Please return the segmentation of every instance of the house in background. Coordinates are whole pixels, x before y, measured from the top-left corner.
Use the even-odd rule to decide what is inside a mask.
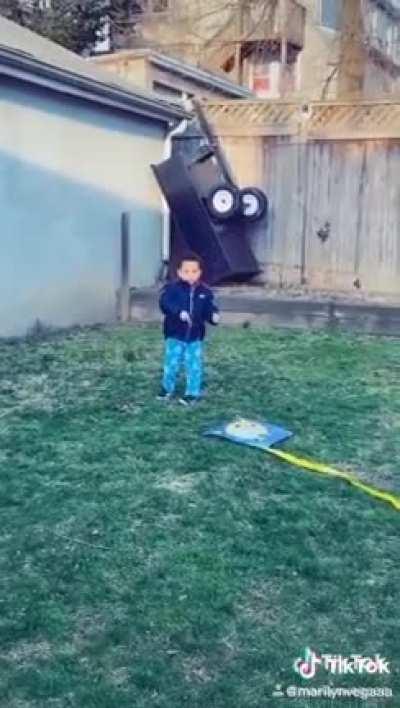
[[[163,160],[166,134],[185,117],[184,111],[152,93],[110,75],[57,45],[0,17],[0,206],[2,218],[0,249],[0,337],[24,334],[37,318],[50,325],[62,326],[112,320],[115,316],[120,264],[120,226],[122,212],[131,214],[131,285],[150,285],[154,283],[161,260],[162,220],[160,193],[149,165]]]
[[[244,37],[239,46],[231,43],[221,49],[226,56],[222,57],[221,50],[215,52],[213,60],[217,60],[224,72],[236,74],[236,80],[250,88],[259,98],[278,99],[296,91],[298,86],[297,62],[305,42],[305,31],[306,13],[302,3],[295,0],[286,0],[277,4],[271,3],[269,7],[264,2],[245,5],[240,20],[240,36]],[[238,38],[238,29],[234,27],[234,39]]]
[[[360,98],[371,99],[400,94],[400,0],[324,0],[302,0],[307,11],[304,48],[300,54],[297,67],[298,77],[298,89],[301,96],[316,100],[321,99]]]
[[[252,91],[260,98],[272,99],[287,98],[315,100],[354,97],[374,98],[400,93],[400,0],[263,0],[246,3],[240,1],[223,4],[216,0],[138,0],[132,22],[132,32],[121,35],[111,31],[110,43],[116,49],[150,47],[165,54],[173,54],[204,69],[219,73]]]
[[[254,98],[254,94],[249,89],[234,82],[220,74],[213,73],[199,68],[169,55],[160,53],[148,48],[124,50],[92,57],[91,61],[102,68],[113,72],[123,78],[152,91],[161,96],[178,103],[185,97],[191,98],[195,97],[203,99],[217,99]]]
[[[344,70],[338,74],[343,79],[338,91],[342,94],[361,95],[366,98],[375,98],[381,96],[400,95],[400,0],[357,0],[352,7],[344,1],[343,8],[343,22],[348,31],[342,34],[341,49],[341,65]],[[358,29],[362,39],[355,43],[351,41],[351,36]]]
[[[113,29],[110,39],[111,46],[116,49],[149,47],[164,54],[172,54],[187,62],[225,77],[262,97],[277,98],[284,83],[290,91],[295,85],[295,66],[297,57],[304,44],[305,10],[301,3],[291,0],[285,0],[285,7],[281,2],[239,3],[221,3],[217,0],[148,0],[137,3],[138,11],[134,18],[131,36],[125,31],[123,36]],[[282,55],[286,56],[286,67],[282,70]]]
[[[342,22],[342,11],[343,7],[342,0],[302,0],[306,10],[305,36],[303,50],[299,55],[296,68],[297,78],[297,94],[309,100],[319,100],[323,98],[333,100],[337,97],[337,90],[338,68],[340,49],[340,41]]]

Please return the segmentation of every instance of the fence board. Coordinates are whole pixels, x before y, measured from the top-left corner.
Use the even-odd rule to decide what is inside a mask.
[[[259,186],[267,193],[270,203],[269,220],[260,222],[253,230],[251,238],[256,256],[264,268],[266,282],[280,286],[307,284],[310,288],[341,292],[360,288],[364,292],[400,296],[400,102],[388,101],[358,104],[275,104],[259,101],[209,103],[207,109],[241,186]],[[189,155],[194,148],[187,145],[185,150]]]

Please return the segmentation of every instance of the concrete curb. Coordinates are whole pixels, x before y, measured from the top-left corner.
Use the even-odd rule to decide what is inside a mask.
[[[218,294],[218,302],[223,313],[223,323],[230,325],[272,326],[305,329],[323,329],[395,336],[400,336],[400,307],[375,303],[347,303],[334,300],[317,300],[303,297],[297,298],[250,296],[232,293],[225,294],[219,289]],[[158,307],[158,289],[131,289],[131,321],[160,322],[161,316]]]

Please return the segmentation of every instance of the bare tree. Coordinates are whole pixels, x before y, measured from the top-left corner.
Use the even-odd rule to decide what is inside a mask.
[[[276,10],[282,0],[179,0],[175,3],[171,0],[169,12],[165,12],[166,4],[162,5],[164,15],[160,15],[159,32],[156,26],[158,7],[154,4],[156,0],[138,0],[134,2],[127,0],[114,0],[111,4],[111,31],[117,44],[121,47],[148,43],[161,50],[178,54],[185,58],[195,59],[199,63],[212,66],[230,61],[236,70],[236,77],[240,80],[241,66],[244,54],[243,48],[247,41],[254,40],[256,31],[260,41],[260,28],[273,24]],[[150,23],[152,28],[145,34]]]
[[[1,15],[46,37],[77,53],[88,53],[93,49],[97,42],[103,38],[109,0],[0,0],[0,15]]]

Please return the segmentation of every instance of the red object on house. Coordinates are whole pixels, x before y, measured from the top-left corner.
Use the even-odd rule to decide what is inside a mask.
[[[263,95],[268,94],[271,89],[271,82],[269,76],[263,75],[265,76],[255,76],[253,79],[253,91],[258,95]]]

